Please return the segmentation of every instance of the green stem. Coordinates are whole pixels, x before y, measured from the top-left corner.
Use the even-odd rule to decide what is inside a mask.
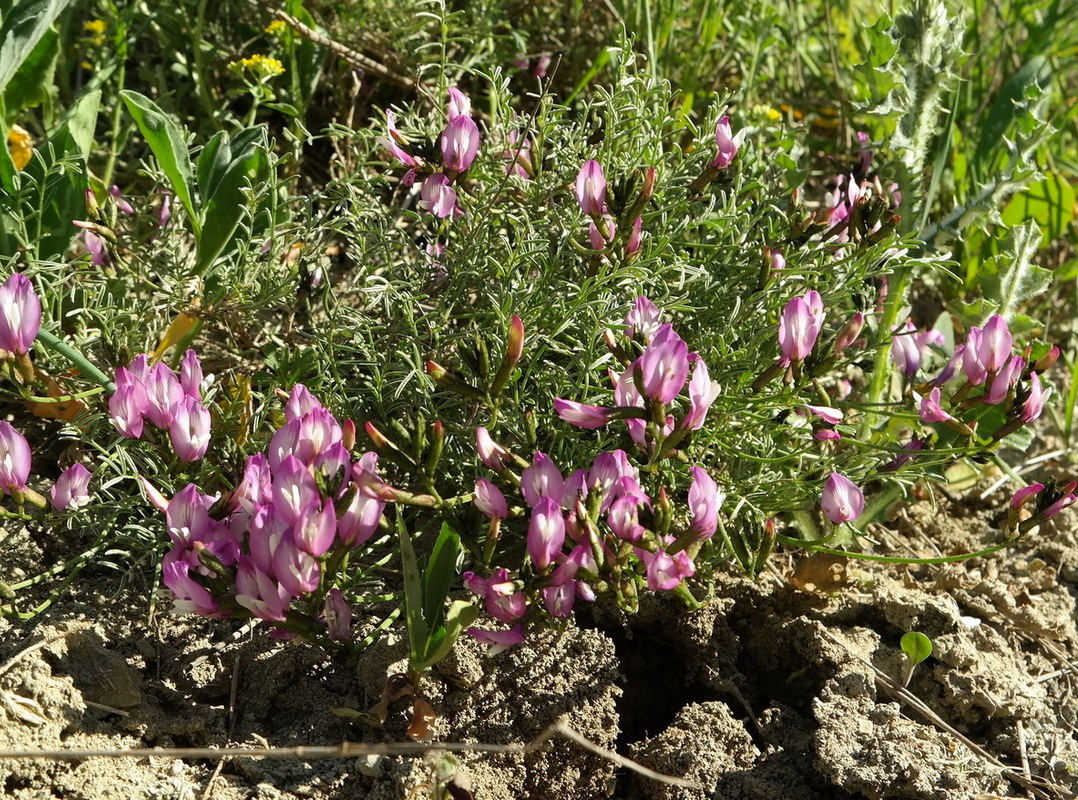
[[[115,384],[109,377],[77,350],[58,337],[43,329],[38,332],[37,340],[47,348],[66,358],[83,376],[97,383],[111,394],[115,391]]]
[[[1015,544],[1015,540],[1010,540],[976,552],[956,555],[931,558],[918,558],[876,555],[872,554],[855,552],[821,546],[795,538],[778,535],[775,539],[783,544],[813,551],[850,558],[888,563],[917,565],[922,564],[938,564],[959,562],[989,555]]]

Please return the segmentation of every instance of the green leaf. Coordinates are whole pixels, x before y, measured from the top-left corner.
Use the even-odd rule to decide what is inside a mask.
[[[462,549],[459,535],[446,524],[443,524],[423,577],[423,607],[424,619],[431,630],[441,626],[445,603],[450,588],[457,578]]]
[[[9,84],[62,11],[70,4],[71,0],[23,0],[17,3],[10,0],[0,0],[0,75],[0,93],[5,94]]]
[[[120,95],[143,136],[153,152],[170,182],[172,190],[187,210],[196,238],[200,238],[203,219],[195,205],[195,182],[188,150],[186,132],[175,120],[146,96],[131,90],[123,90]]]
[[[1051,79],[1051,67],[1047,58],[1038,54],[1024,64],[1001,88],[980,131],[977,147],[970,162],[975,178],[983,177],[990,168],[993,158],[1005,136],[1015,121],[1028,114],[1049,86]]]
[[[1076,197],[1074,189],[1067,180],[1056,173],[1049,171],[1042,180],[1032,184],[1023,191],[1013,196],[1001,213],[1001,219],[1011,228],[1031,219],[1037,222],[1043,230],[1042,244],[1046,245],[1062,238],[1073,220]]]
[[[409,534],[404,524],[402,515],[398,514],[397,527],[404,583],[406,627],[408,632],[410,649],[410,664],[413,669],[419,669],[415,663],[423,658],[423,652],[428,636],[428,630],[423,615],[423,584],[414,548]]]
[[[203,228],[197,247],[196,273],[202,274],[231,243],[239,223],[248,208],[243,189],[266,179],[269,173],[269,160],[264,144],[264,130],[260,127],[243,130],[229,142],[222,139],[215,149],[212,162],[206,165],[207,188],[203,185]],[[230,158],[227,166],[222,169],[220,165],[223,154]],[[200,180],[203,170],[202,158],[199,162]]]
[[[215,190],[218,183],[231,162],[231,148],[229,138],[223,130],[213,136],[200,153],[196,163],[197,184],[203,197],[210,197]]]
[[[451,603],[446,614],[445,625],[439,629],[437,636],[432,635],[425,648],[421,662],[413,665],[414,669],[424,669],[438,662],[447,656],[463,632],[474,623],[479,613],[478,609],[470,602],[457,600]]]
[[[59,52],[59,35],[53,28],[49,28],[21,65],[6,89],[4,100],[6,112],[11,115],[9,122],[22,110],[40,105],[48,96],[49,89],[53,86],[56,62]]]
[[[932,643],[928,636],[919,632],[908,632],[901,637],[900,646],[909,659],[911,664],[914,665],[921,663],[931,656],[933,648]]]

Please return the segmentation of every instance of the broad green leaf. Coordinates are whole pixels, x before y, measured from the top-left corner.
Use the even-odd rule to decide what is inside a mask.
[[[195,204],[195,183],[184,129],[149,98],[133,90],[123,90],[120,95],[140,130],[169,180],[174,194],[178,197],[186,209],[197,239],[201,236],[202,216]]]
[[[447,656],[463,632],[473,624],[478,615],[479,611],[472,603],[465,601],[452,601],[446,614],[445,625],[439,629],[440,635],[436,638],[432,636],[425,650],[422,663],[413,665],[417,669],[424,669],[438,662]]]
[[[424,647],[428,637],[428,630],[423,615],[423,584],[415,551],[401,515],[397,516],[397,527],[404,584],[406,626],[408,633],[410,648],[410,664],[416,670],[415,662],[421,660]]]
[[[900,644],[901,648],[910,660],[911,664],[915,665],[924,661],[931,656],[933,648],[931,640],[925,634],[918,632],[908,632],[901,637]]]
[[[224,172],[209,172],[209,181],[213,187],[213,193],[203,192],[203,227],[197,249],[196,273],[200,274],[206,271],[233,240],[238,224],[246,212],[247,203],[243,189],[248,186],[254,186],[268,177],[269,169],[268,154],[260,142],[264,135],[261,127],[240,132],[229,145],[221,144],[218,149],[218,154],[227,148],[231,160]]]
[[[4,98],[6,111],[11,114],[10,123],[21,110],[38,106],[47,98],[49,89],[53,84],[56,62],[59,51],[59,35],[53,28],[49,28],[23,62],[7,87]]]
[[[97,119],[100,108],[101,90],[95,90],[81,97],[68,117],[66,124],[70,132],[72,139],[84,161],[88,158],[94,141]]]
[[[196,163],[197,184],[201,195],[205,198],[212,196],[220,179],[231,163],[231,150],[229,138],[223,130],[213,136],[200,153]]]
[[[39,42],[45,35],[61,12],[70,4],[71,0],[23,0],[16,2],[9,0],[0,0],[0,67],[0,94],[5,94],[8,86],[22,65],[30,56]]]
[[[423,609],[425,622],[432,630],[440,627],[444,611],[445,602],[450,588],[458,576],[458,567],[462,551],[459,535],[446,524],[443,524],[423,577]]]

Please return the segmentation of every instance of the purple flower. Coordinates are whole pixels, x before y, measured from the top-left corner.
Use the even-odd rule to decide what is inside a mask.
[[[608,423],[611,409],[599,406],[587,405],[578,402],[556,398],[554,402],[555,411],[562,420],[578,427],[589,429],[597,429]]]
[[[477,454],[484,465],[495,471],[500,471],[511,457],[509,451],[493,441],[486,427],[477,427],[476,432],[476,440]]]
[[[189,396],[184,396],[180,402],[176,405],[172,424],[169,430],[169,437],[176,455],[186,464],[200,459],[206,454],[211,438],[211,418],[209,410],[199,401]]]
[[[41,321],[41,303],[29,279],[21,273],[13,273],[0,288],[0,349],[19,355],[27,353],[38,333]]]
[[[782,356],[782,363],[799,362],[804,360],[812,351],[821,330],[823,318],[823,308],[821,298],[815,290],[811,290],[803,296],[792,298],[785,306],[781,316],[778,332],[778,339]]]
[[[176,409],[184,394],[177,377],[173,370],[163,362],[158,362],[149,371],[148,376],[144,382],[146,393],[146,404],[144,415],[148,420],[162,430],[166,430],[171,427]]]
[[[1042,413],[1046,402],[1052,391],[1051,387],[1043,390],[1041,381],[1037,373],[1031,373],[1029,392],[1020,412],[1019,417],[1023,422],[1028,423],[1035,421]]]
[[[523,627],[521,623],[517,623],[511,629],[502,631],[490,631],[477,628],[470,628],[465,631],[478,642],[489,645],[488,656],[496,655],[511,647],[524,641]]]
[[[983,399],[986,404],[997,405],[1006,400],[1012,386],[1016,384],[1025,367],[1025,360],[1020,356],[1015,356],[1007,362],[1005,366],[996,373],[990,385],[988,392],[984,395]]]
[[[725,497],[718,485],[703,468],[695,466],[689,469],[694,477],[688,495],[688,501],[690,513],[690,530],[701,540],[711,539],[718,527],[718,511]]]
[[[138,439],[142,436],[144,428],[144,414],[148,406],[146,391],[143,383],[132,376],[127,369],[120,367],[116,373],[116,391],[109,400],[109,421],[123,437]]]
[[[318,506],[320,502],[320,497],[314,478],[304,464],[293,456],[289,455],[284,457],[274,473],[272,480],[272,505],[275,515],[289,525],[297,525],[309,510]]]
[[[50,496],[54,507],[60,510],[75,510],[88,504],[91,500],[88,488],[92,473],[82,464],[76,463],[64,470],[50,491]]]
[[[440,173],[429,175],[423,182],[420,194],[421,198],[418,204],[421,209],[429,211],[438,218],[447,218],[451,216],[461,216],[463,212],[456,205],[457,194],[449,184],[448,178]]]
[[[345,641],[349,639],[352,620],[352,611],[343,594],[339,589],[333,588],[327,593],[323,608],[323,614],[327,628],[327,632],[331,640],[338,641]]]
[[[480,134],[478,128],[470,116],[461,115],[452,120],[442,133],[439,140],[442,159],[446,170],[458,173],[466,171],[472,164],[477,154],[480,140]]]
[[[189,576],[190,565],[182,560],[169,560],[167,555],[162,568],[162,581],[167,589],[173,594],[173,610],[177,613],[194,613],[209,617],[215,616],[219,608],[208,590]],[[171,553],[179,553],[175,550]]]
[[[942,409],[940,404],[941,398],[941,389],[937,386],[930,391],[929,395],[921,399],[919,408],[921,421],[928,423],[941,423],[953,419],[952,415]]]
[[[31,466],[31,451],[28,443],[22,434],[7,422],[0,420],[0,490],[7,494],[22,490],[25,486]]]
[[[546,570],[561,551],[566,534],[565,520],[559,504],[550,497],[541,497],[534,506],[527,535],[527,546],[529,555],[534,565],[541,570]]]
[[[1013,341],[1006,321],[1001,315],[997,314],[991,317],[981,330],[977,351],[979,360],[989,373],[997,372],[1010,357]]]
[[[480,478],[475,482],[474,495],[474,503],[481,512],[492,519],[505,519],[508,515],[508,505],[503,493],[495,485],[485,478]]]
[[[461,116],[470,116],[471,112],[471,106],[469,98],[462,92],[454,86],[448,89],[449,98],[448,105],[448,118],[451,123]]]
[[[531,465],[522,471],[520,483],[520,491],[526,502],[531,508],[537,508],[542,499],[556,499],[560,501],[564,488],[564,480],[562,474],[550,458],[541,452],[536,452]]]
[[[661,325],[661,312],[646,296],[638,296],[634,302],[633,306],[625,318],[626,334],[630,337],[638,335],[649,343]]]
[[[685,384],[689,369],[688,345],[673,331],[672,325],[666,324],[660,326],[654,337],[635,364],[640,371],[645,394],[654,401],[662,403],[669,403],[678,395]]]
[[[723,116],[716,125],[715,138],[717,154],[712,163],[713,168],[724,169],[734,160],[747,131],[743,129],[733,136],[729,116]]]
[[[257,568],[249,556],[240,556],[236,579],[236,601],[258,618],[268,621],[284,622],[292,598],[291,594],[265,572]]]
[[[358,490],[352,490],[350,497],[346,494],[347,504],[337,512],[337,529],[340,542],[349,547],[358,547],[366,543],[377,530],[386,502],[369,496]]]
[[[690,407],[688,412],[679,424],[680,428],[687,430],[699,430],[704,424],[708,411],[718,396],[721,390],[719,383],[710,379],[708,368],[702,358],[697,358],[689,388]]]
[[[844,476],[833,471],[825,484],[820,503],[824,512],[831,521],[837,524],[854,520],[858,518],[864,510],[865,500],[862,492],[854,483]]]
[[[685,578],[692,577],[695,573],[694,565],[687,552],[683,550],[671,556],[664,550],[660,549],[654,553],[642,556],[646,566],[646,577],[648,588],[654,591],[668,591],[677,588]]]
[[[577,176],[575,187],[576,198],[579,206],[584,213],[593,218],[601,216],[605,209],[606,189],[606,182],[601,165],[596,160],[588,160],[582,167]]]
[[[378,141],[384,148],[404,166],[416,167],[418,162],[400,146],[407,143],[403,136],[399,133],[396,127],[394,113],[387,109],[386,113],[388,137],[381,137]]]

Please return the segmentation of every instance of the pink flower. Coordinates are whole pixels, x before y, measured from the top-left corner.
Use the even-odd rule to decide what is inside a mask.
[[[928,396],[922,398],[920,402],[920,417],[923,422],[930,423],[940,423],[953,419],[952,415],[942,409],[940,404],[941,398],[941,389],[937,386],[932,389]]]
[[[1019,418],[1026,423],[1032,422],[1039,418],[1047,400],[1051,393],[1051,386],[1046,390],[1042,388],[1042,383],[1037,373],[1031,373],[1029,391],[1025,401],[1022,406]]]
[[[587,405],[578,402],[556,398],[554,402],[555,411],[562,420],[581,428],[590,429],[597,429],[608,423],[611,409],[599,406]]]
[[[586,215],[595,218],[599,217],[605,210],[606,188],[606,182],[601,165],[596,160],[588,160],[582,167],[578,174],[575,187],[576,198],[579,206]]]
[[[284,621],[292,598],[291,594],[266,573],[255,566],[250,556],[240,556],[236,579],[236,601],[251,612],[254,616],[267,621]]]
[[[483,464],[494,471],[500,471],[511,457],[508,450],[493,441],[486,427],[477,427],[476,432],[476,441],[477,453]]]
[[[386,115],[389,138],[383,137],[378,140],[383,147],[404,166],[417,167],[418,161],[400,146],[407,143],[403,136],[399,133],[396,127],[394,113],[387,109]]]
[[[116,372],[116,391],[109,400],[109,421],[123,437],[137,439],[142,436],[144,428],[144,414],[148,405],[146,391],[142,382],[134,378],[126,369],[121,367]]]
[[[471,108],[470,99],[456,87],[452,87],[448,89],[449,100],[448,103],[448,118],[451,123],[461,116],[470,116],[471,112]]]
[[[531,508],[536,508],[541,500],[551,498],[560,500],[563,494],[564,486],[564,480],[562,474],[550,458],[541,452],[536,452],[531,465],[522,471],[520,485],[520,491],[526,502]]]
[[[166,430],[171,427],[177,406],[184,394],[175,372],[165,362],[159,362],[151,368],[145,381],[146,397],[146,407],[143,415],[157,427]]]
[[[807,404],[803,407],[828,424],[833,425],[840,423],[845,416],[841,410],[829,407]]]
[[[823,318],[823,306],[819,295],[815,290],[811,290],[803,296],[793,298],[785,305],[779,324],[778,337],[783,363],[803,361],[812,351],[821,330]]]
[[[688,501],[690,513],[690,531],[701,540],[711,539],[718,527],[718,511],[725,497],[718,485],[703,468],[694,466],[690,468],[693,478],[688,495]]]
[[[205,379],[200,361],[195,351],[188,349],[181,362],[179,379],[181,388],[186,395],[197,400],[201,400],[201,385]]]
[[[640,373],[645,394],[654,401],[662,403],[669,403],[680,393],[688,376],[689,367],[688,346],[673,330],[672,324],[665,324],[660,326],[654,337],[636,363]]]
[[[338,641],[345,641],[349,639],[352,620],[352,610],[340,589],[334,588],[327,593],[323,608],[323,614],[327,628],[327,632],[331,640]]]
[[[864,322],[864,313],[859,311],[854,314],[837,336],[835,341],[834,348],[836,353],[848,348],[857,338],[860,334],[862,330]]]
[[[41,303],[29,279],[21,273],[13,273],[0,288],[0,349],[19,355],[27,353],[38,333],[41,321]]]
[[[447,218],[453,216],[461,216],[463,212],[456,206],[457,195],[455,191],[449,184],[448,178],[440,172],[427,177],[422,184],[418,206],[423,210],[428,211],[438,218]]]
[[[914,377],[920,368],[922,355],[915,338],[916,329],[908,320],[903,327],[896,326],[892,332],[891,357],[894,362],[903,372],[908,379]]]
[[[480,478],[475,482],[474,495],[474,503],[481,512],[492,519],[505,519],[508,515],[508,505],[503,493],[495,485],[485,478]]]
[[[337,530],[337,521],[334,507],[331,503],[327,503],[320,509],[313,505],[305,509],[293,527],[293,537],[296,545],[305,552],[316,558],[323,556],[332,546]]]
[[[524,641],[523,627],[520,622],[508,630],[500,631],[490,631],[477,628],[470,628],[465,631],[477,641],[490,646],[487,655],[492,656],[497,655],[512,646]]]
[[[858,518],[864,510],[865,500],[862,492],[854,483],[844,476],[838,473],[832,472],[825,484],[820,503],[824,512],[831,521],[837,524],[854,520]]]
[[[215,616],[218,610],[218,606],[209,591],[189,576],[190,565],[182,560],[167,561],[162,567],[162,581],[173,596],[173,612],[178,613],[194,613],[209,617]]]
[[[1025,367],[1025,360],[1020,356],[1014,356],[1006,365],[995,374],[988,391],[983,397],[984,403],[992,405],[998,405],[1006,400],[1012,386],[1016,384]]]
[[[708,368],[702,358],[697,358],[689,388],[690,407],[688,412],[679,424],[680,428],[687,430],[698,430],[703,427],[708,412],[721,391],[719,383],[710,379]]]
[[[458,173],[464,172],[471,166],[477,154],[480,140],[480,134],[477,126],[470,116],[460,115],[451,120],[440,136],[439,144],[443,162],[446,170]]]
[[[715,138],[717,154],[712,163],[713,168],[725,169],[734,159],[747,132],[743,129],[733,136],[729,116],[723,116],[716,125]]]
[[[541,570],[547,569],[561,551],[566,535],[565,521],[562,510],[557,502],[549,497],[541,497],[534,506],[527,536],[528,553],[534,565]]]
[[[659,550],[654,553],[645,555],[643,559],[646,564],[646,577],[648,588],[654,591],[667,591],[677,588],[685,578],[692,577],[695,573],[694,565],[687,552],[683,550],[671,556],[664,550]]]
[[[631,227],[630,234],[626,243],[626,256],[632,256],[639,252],[641,247],[642,225],[642,217],[637,216],[634,221]]]
[[[649,343],[661,325],[661,312],[646,296],[638,296],[634,302],[633,306],[625,318],[626,334],[630,337],[638,335]]]
[[[981,330],[978,346],[978,358],[990,374],[999,370],[1010,357],[1013,341],[1006,321],[1001,315],[997,314],[991,317]]]
[[[28,443],[22,434],[7,422],[0,420],[0,488],[6,495],[24,489],[31,467],[31,451]]]
[[[346,494],[347,504],[337,512],[337,531],[340,542],[349,547],[358,547],[366,543],[377,530],[386,504],[384,501],[371,497],[354,488],[350,496]]]
[[[50,497],[55,508],[62,510],[74,510],[89,504],[91,498],[88,489],[92,473],[82,464],[76,463],[64,470],[50,491]]]
[[[209,410],[199,401],[189,396],[184,396],[182,400],[176,405],[172,424],[169,430],[169,437],[176,455],[186,464],[201,459],[206,453],[211,439],[211,418]]]

